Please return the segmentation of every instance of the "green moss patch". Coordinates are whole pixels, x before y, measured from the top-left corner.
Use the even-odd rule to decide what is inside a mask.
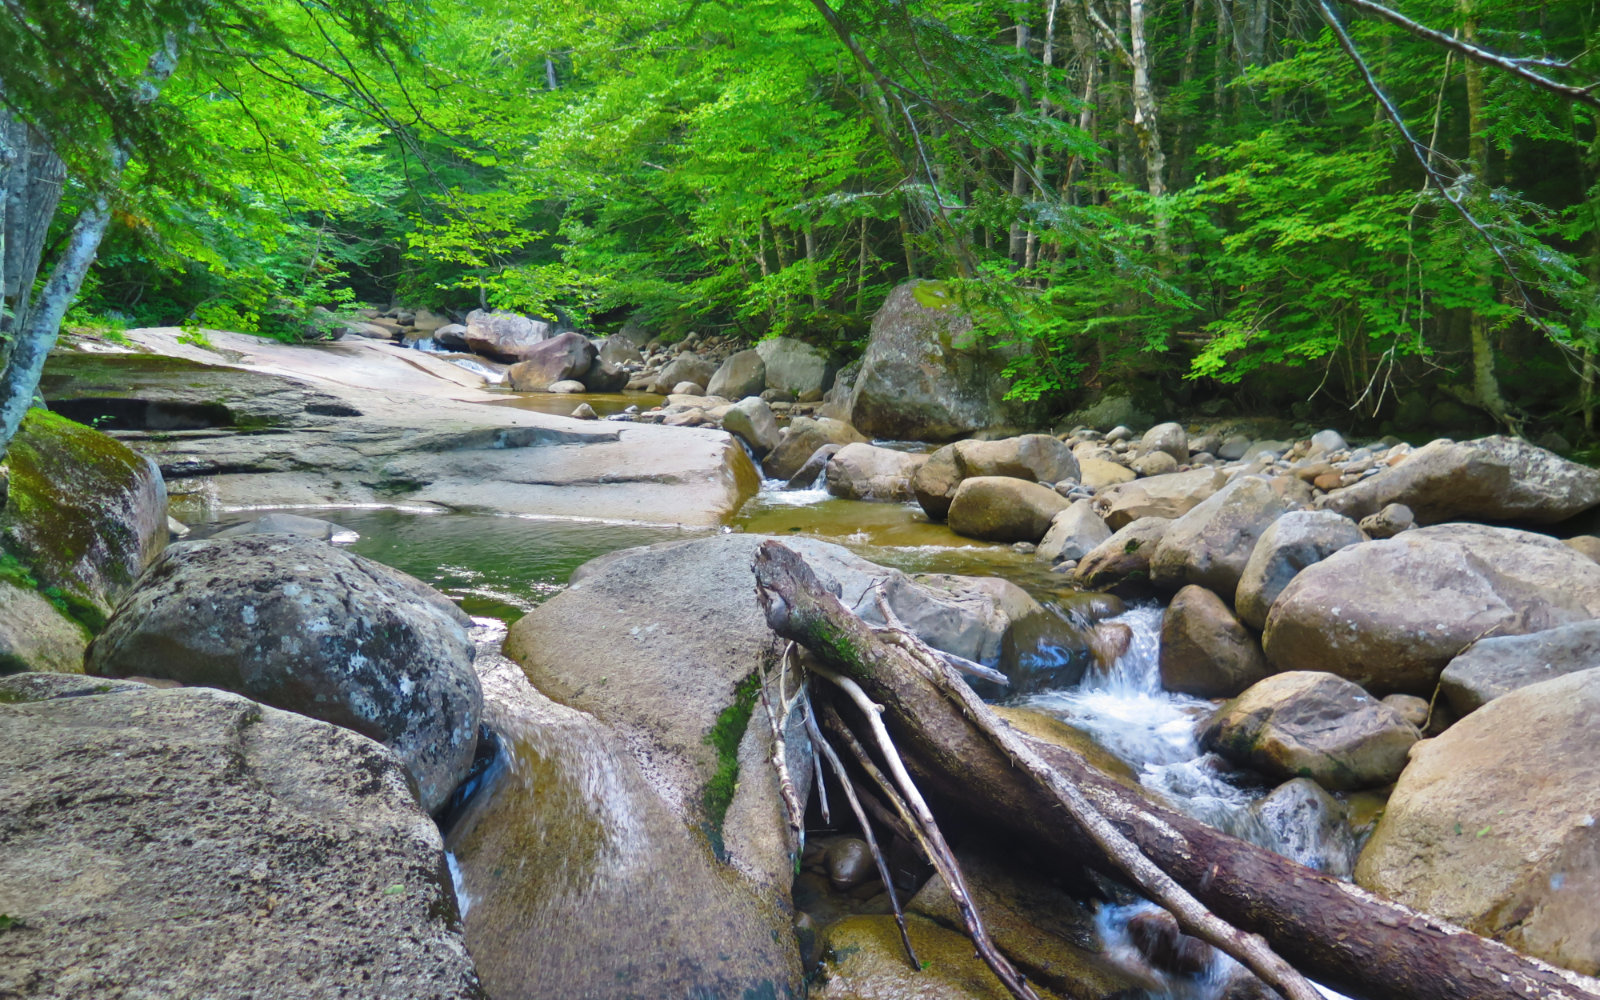
[[[760,673],[751,673],[735,687],[733,702],[722,711],[711,728],[703,737],[703,742],[712,747],[717,754],[717,768],[704,790],[703,801],[709,833],[713,847],[719,857],[723,854],[721,834],[723,822],[734,795],[739,773],[738,748],[748,726],[760,689]]]

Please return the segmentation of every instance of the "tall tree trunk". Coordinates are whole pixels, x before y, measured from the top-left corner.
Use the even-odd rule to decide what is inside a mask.
[[[1,213],[5,219],[0,228],[3,257],[0,261],[0,298],[10,301],[10,318],[0,317],[0,331],[21,329],[26,325],[33,302],[33,293],[50,224],[60,200],[65,180],[65,165],[39,133],[0,108],[0,145],[12,162],[4,182],[0,184]]]
[[[1514,420],[1500,391],[1495,370],[1495,354],[1488,322],[1481,311],[1473,309],[1469,318],[1469,337],[1473,367],[1473,399],[1502,425],[1513,426]],[[1483,68],[1478,62],[1464,60],[1468,109],[1469,157],[1473,178],[1469,198],[1485,203],[1492,188],[1490,178],[1490,149],[1483,120],[1485,103]],[[1463,25],[1463,40],[1475,46],[1478,23],[1473,0],[1461,0],[1460,8],[1465,17]],[[1474,285],[1486,299],[1493,296],[1493,281],[1486,262],[1474,277]]]
[[[0,376],[0,460],[4,456],[26,413],[33,403],[44,364],[58,337],[61,322],[80,289],[111,218],[111,202],[116,186],[131,156],[131,149],[119,143],[109,150],[107,173],[94,188],[89,203],[81,210],[60,256],[35,301],[26,307],[21,322],[14,326],[11,350]],[[128,105],[135,114],[153,104],[177,64],[179,31],[170,31],[159,49],[151,55],[141,76],[129,86]],[[27,287],[19,288],[19,300],[27,297]],[[14,222],[13,209],[8,207],[7,218]]]
[[[1025,166],[1030,156],[1029,150],[1025,147],[1015,151],[1012,169],[1011,196],[1019,205],[1028,193],[1028,178]],[[1027,231],[1020,221],[1013,221],[1009,228],[1008,255],[1013,266],[1020,267],[1026,264],[1026,251]],[[1030,39],[1029,25],[1020,16],[1015,23],[1015,47],[1020,60],[1026,56]],[[1019,93],[1014,109],[1020,118],[1031,101],[1031,90],[1026,76],[1022,75],[1019,80]]]
[[[1041,57],[1041,79],[1039,91],[1039,112],[1041,119],[1048,120],[1053,116],[1054,110],[1050,98],[1051,76],[1054,65],[1054,53],[1057,16],[1060,0],[1047,0],[1045,23],[1045,32]],[[1024,266],[1031,269],[1037,265],[1039,258],[1039,236],[1036,228],[1029,228],[1024,254]],[[1040,184],[1045,184],[1047,169],[1043,148],[1036,147],[1034,155],[1034,173]]]
[[[1130,53],[1132,57],[1132,91],[1135,110],[1133,124],[1138,135],[1145,165],[1147,190],[1154,201],[1154,241],[1164,267],[1169,255],[1167,224],[1164,208],[1160,200],[1165,194],[1165,157],[1161,140],[1156,100],[1151,80],[1145,29],[1145,0],[1129,0]]]

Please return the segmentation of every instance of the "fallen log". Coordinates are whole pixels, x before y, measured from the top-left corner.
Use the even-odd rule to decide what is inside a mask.
[[[1366,1000],[1600,1000],[1600,982],[1544,963],[1456,926],[1379,897],[1154,804],[1100,774],[1079,753],[1008,732],[1006,737],[1022,740],[1159,868],[1227,923],[1266,939],[1276,952],[1302,972],[1343,993]],[[937,807],[980,817],[995,834],[1021,840],[1069,874],[1080,864],[1120,878],[1122,870],[1068,814],[1046,780],[1018,765],[995,738],[1005,725],[975,697],[965,697],[916,661],[901,646],[884,640],[826,591],[796,553],[770,540],[756,553],[755,570],[761,604],[773,631],[802,645],[829,668],[859,685],[883,710],[881,717],[917,783]]]

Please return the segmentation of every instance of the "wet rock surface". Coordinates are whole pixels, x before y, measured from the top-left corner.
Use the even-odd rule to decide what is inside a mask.
[[[1178,592],[1166,610],[1162,625],[1159,665],[1163,689],[1208,698],[1232,698],[1268,675],[1269,667],[1257,641],[1232,613],[1220,596],[1202,587],[1189,585]]]
[[[216,690],[160,690],[127,682],[26,673],[0,681],[0,911],[12,921],[0,937],[0,992],[9,996],[95,1000],[106,997],[303,996],[332,994],[376,1000],[477,1000],[483,996],[465,947],[438,831],[413,798],[403,766],[390,751],[355,733]]]

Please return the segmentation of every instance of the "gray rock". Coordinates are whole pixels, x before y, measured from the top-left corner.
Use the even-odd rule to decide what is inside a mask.
[[[684,382],[692,382],[702,389],[709,384],[710,379],[715,372],[715,368],[712,363],[696,354],[686,352],[680,354],[664,366],[657,374],[649,390],[661,394],[665,394],[675,391],[675,387]]]
[[[1423,731],[1429,722],[1431,711],[1430,704],[1427,700],[1414,695],[1396,693],[1384,696],[1381,700],[1395,710],[1409,723]]]
[[[1250,805],[1250,814],[1268,834],[1268,844],[1276,852],[1310,868],[1344,879],[1351,877],[1357,854],[1355,838],[1349,824],[1346,807],[1315,782],[1307,778],[1294,778]]]
[[[1189,451],[1187,433],[1183,425],[1175,422],[1167,422],[1152,427],[1141,437],[1138,447],[1139,453],[1143,456],[1158,452],[1165,453],[1173,459],[1175,465],[1188,461]]]
[[[677,395],[702,396],[706,395],[705,390],[701,385],[695,382],[686,380],[678,383],[671,388],[669,395]]]
[[[1556,677],[1600,666],[1600,621],[1583,621],[1523,635],[1495,636],[1480,639],[1448,663],[1440,677],[1440,693],[1457,715],[1465,715],[1512,691]]]
[[[823,476],[827,462],[843,445],[832,443],[820,446],[805,463],[785,484],[785,490],[806,490],[818,488],[819,477]]]
[[[724,360],[712,376],[706,387],[708,394],[738,400],[759,395],[767,386],[767,369],[759,350],[745,350],[733,354]]]
[[[1360,519],[1394,502],[1407,505],[1420,525],[1463,519],[1540,524],[1559,522],[1600,504],[1600,470],[1579,465],[1515,437],[1495,436],[1464,442],[1436,441],[1410,454],[1404,461],[1328,497],[1327,508]]]
[[[1103,590],[1123,584],[1148,584],[1150,559],[1172,521],[1167,518],[1147,517],[1132,522],[1119,529],[1082,559],[1072,574],[1077,585],[1089,590]]]
[[[1242,459],[1254,441],[1247,435],[1235,434],[1223,439],[1216,452],[1217,457],[1225,461],[1236,461]]]
[[[441,347],[465,351],[470,349],[466,338],[467,326],[460,324],[451,323],[432,331],[432,339]]]
[[[1600,834],[1600,755],[1595,754],[1595,720],[1600,717],[1600,668],[1535,683],[1496,699],[1416,748],[1356,866],[1357,884],[1547,961],[1591,976],[1600,969]]]
[[[864,840],[846,836],[835,841],[828,847],[825,861],[830,883],[836,891],[847,891],[879,876],[875,861],[868,845]]]
[[[1151,477],[1175,473],[1178,469],[1178,462],[1165,452],[1157,451],[1136,457],[1131,464],[1131,470],[1140,476]]]
[[[598,351],[598,356],[601,361],[621,367],[627,365],[643,365],[643,357],[634,341],[619,335],[611,335],[602,341]]]
[[[1030,434],[991,441],[968,440],[957,442],[953,447],[955,465],[962,478],[985,476],[1006,476],[1034,482],[1055,483],[1062,480],[1078,478],[1079,472],[1078,463],[1067,446],[1053,436],[1044,434]]]
[[[1342,549],[1364,541],[1361,531],[1350,519],[1330,511],[1289,511],[1267,526],[1253,548],[1238,583],[1235,598],[1235,606],[1240,619],[1258,630],[1264,628],[1272,604],[1300,571]]]
[[[1017,351],[983,342],[970,316],[957,305],[943,282],[913,282],[894,288],[875,317],[850,402],[850,422],[867,434],[880,438],[949,441],[978,431],[1030,425],[1037,407],[1004,399],[1012,384],[1002,373]]]
[[[1111,431],[1119,427],[1134,426],[1147,426],[1152,423],[1153,417],[1139,408],[1131,396],[1107,395],[1088,407],[1069,414],[1062,420],[1060,426],[1072,427],[1081,425],[1100,431]]]
[[[1313,435],[1310,440],[1310,446],[1307,452],[1306,458],[1317,458],[1335,452],[1345,450],[1348,446],[1344,438],[1336,430],[1326,429]]]
[[[1071,505],[1051,488],[1023,480],[1007,477],[989,476],[963,479],[957,489],[948,513],[948,522],[951,530],[966,537],[1003,542],[1027,541],[1036,542],[1043,538],[1056,514]]]
[[[1051,564],[1082,559],[1112,535],[1111,530],[1095,512],[1093,502],[1085,499],[1073,502],[1071,506],[1055,515],[1044,537],[1039,543],[1035,554],[1037,558]]]
[[[308,997],[333,988],[342,996],[375,1000],[479,1000],[483,995],[466,951],[437,828],[415,803],[405,770],[392,752],[354,732],[204,688],[160,690],[135,683],[26,673],[0,681],[0,879],[0,912],[9,918],[0,970],[0,995],[88,1000],[109,997]]]
[[[555,394],[565,394],[572,395],[581,394],[586,391],[586,387],[581,381],[573,379],[565,379],[553,383],[545,387],[544,391]]]
[[[910,502],[913,498],[910,482],[912,476],[924,460],[924,456],[862,443],[852,443],[843,446],[827,461],[825,472],[827,489],[831,495],[845,499],[893,502]]]
[[[422,332],[430,334],[450,324],[450,320],[447,316],[435,313],[427,309],[420,309],[413,315],[411,325]]]
[[[849,424],[828,418],[796,417],[790,421],[787,434],[766,458],[763,465],[768,475],[774,478],[786,479],[795,474],[804,463],[824,444],[834,443],[842,445],[857,442],[866,442],[867,438]]]
[[[586,402],[581,404],[572,411],[571,416],[576,419],[587,420],[598,420],[598,414],[590,404]]]
[[[792,338],[778,337],[759,342],[755,349],[764,367],[766,387],[791,392],[798,398],[809,393],[824,393],[830,388],[838,368],[837,361],[827,354],[810,345]]]
[[[482,696],[471,667],[473,648],[463,627],[471,620],[426,584],[363,557],[311,539],[280,533],[188,542],[164,553],[123,601],[89,650],[85,671],[98,676],[146,676],[235,691],[273,706],[344,726],[393,748],[415,777],[424,809],[431,811],[443,804],[470,766],[476,744]]]
[[[1163,688],[1204,698],[1232,698],[1268,675],[1268,665],[1257,641],[1234,616],[1222,599],[1205,587],[1190,585],[1178,591],[1163,617],[1159,655],[1159,669]]]
[[[554,326],[546,321],[510,313],[485,311],[480,309],[468,314],[462,339],[467,349],[499,361],[513,363],[527,359],[535,347],[556,333]],[[436,331],[435,339],[444,342]]]
[[[945,445],[932,452],[912,477],[911,488],[916,500],[930,519],[938,521],[947,518],[951,501],[964,476],[956,460],[955,445]]]
[[[1264,679],[1218,709],[1202,728],[1201,745],[1235,762],[1280,779],[1306,776],[1332,791],[1379,787],[1393,781],[1405,766],[1408,752],[1421,735],[1395,711],[1350,682],[1331,674],[1309,671],[1288,671]]]
[[[1104,440],[1108,445],[1114,445],[1118,443],[1131,441],[1134,433],[1126,423],[1120,423],[1106,433]]]
[[[1214,591],[1230,604],[1233,600],[1238,583],[1259,538],[1273,522],[1295,507],[1294,500],[1283,495],[1282,484],[1255,477],[1239,477],[1174,520],[1151,559],[1151,575],[1154,583],[1171,588],[1193,583]]]
[[[569,332],[553,336],[530,345],[519,352],[521,360],[511,366],[507,373],[507,382],[515,391],[549,391],[555,383],[580,379],[590,368],[597,356],[594,346],[588,339],[576,333]]]
[[[333,541],[336,536],[354,536],[355,532],[329,521],[281,512],[274,512],[217,532],[212,537],[225,538],[256,534],[289,534],[324,541]]]
[[[587,391],[597,393],[609,393],[623,391],[630,379],[628,372],[624,368],[603,359],[596,358],[582,376],[580,380]]]
[[[1377,512],[1363,517],[1360,521],[1359,529],[1372,539],[1388,539],[1417,526],[1414,515],[1410,508],[1402,504],[1390,503]]]
[[[1428,696],[1446,664],[1476,639],[1495,634],[1525,634],[1600,616],[1600,566],[1544,535],[1472,524],[1448,524],[1416,529],[1392,539],[1352,545],[1301,571],[1280,594],[1267,619],[1263,643],[1269,661],[1282,670],[1325,670],[1353,680],[1378,693],[1402,692]]]
[[[1186,472],[1151,477],[1102,489],[1097,497],[1097,504],[1109,526],[1117,530],[1136,520],[1147,517],[1176,518],[1186,513],[1214,494],[1227,480],[1226,475],[1215,469],[1196,469]]]
[[[758,397],[747,396],[731,406],[722,417],[722,427],[746,442],[758,458],[767,455],[778,445],[780,438],[777,423],[770,407]]]

